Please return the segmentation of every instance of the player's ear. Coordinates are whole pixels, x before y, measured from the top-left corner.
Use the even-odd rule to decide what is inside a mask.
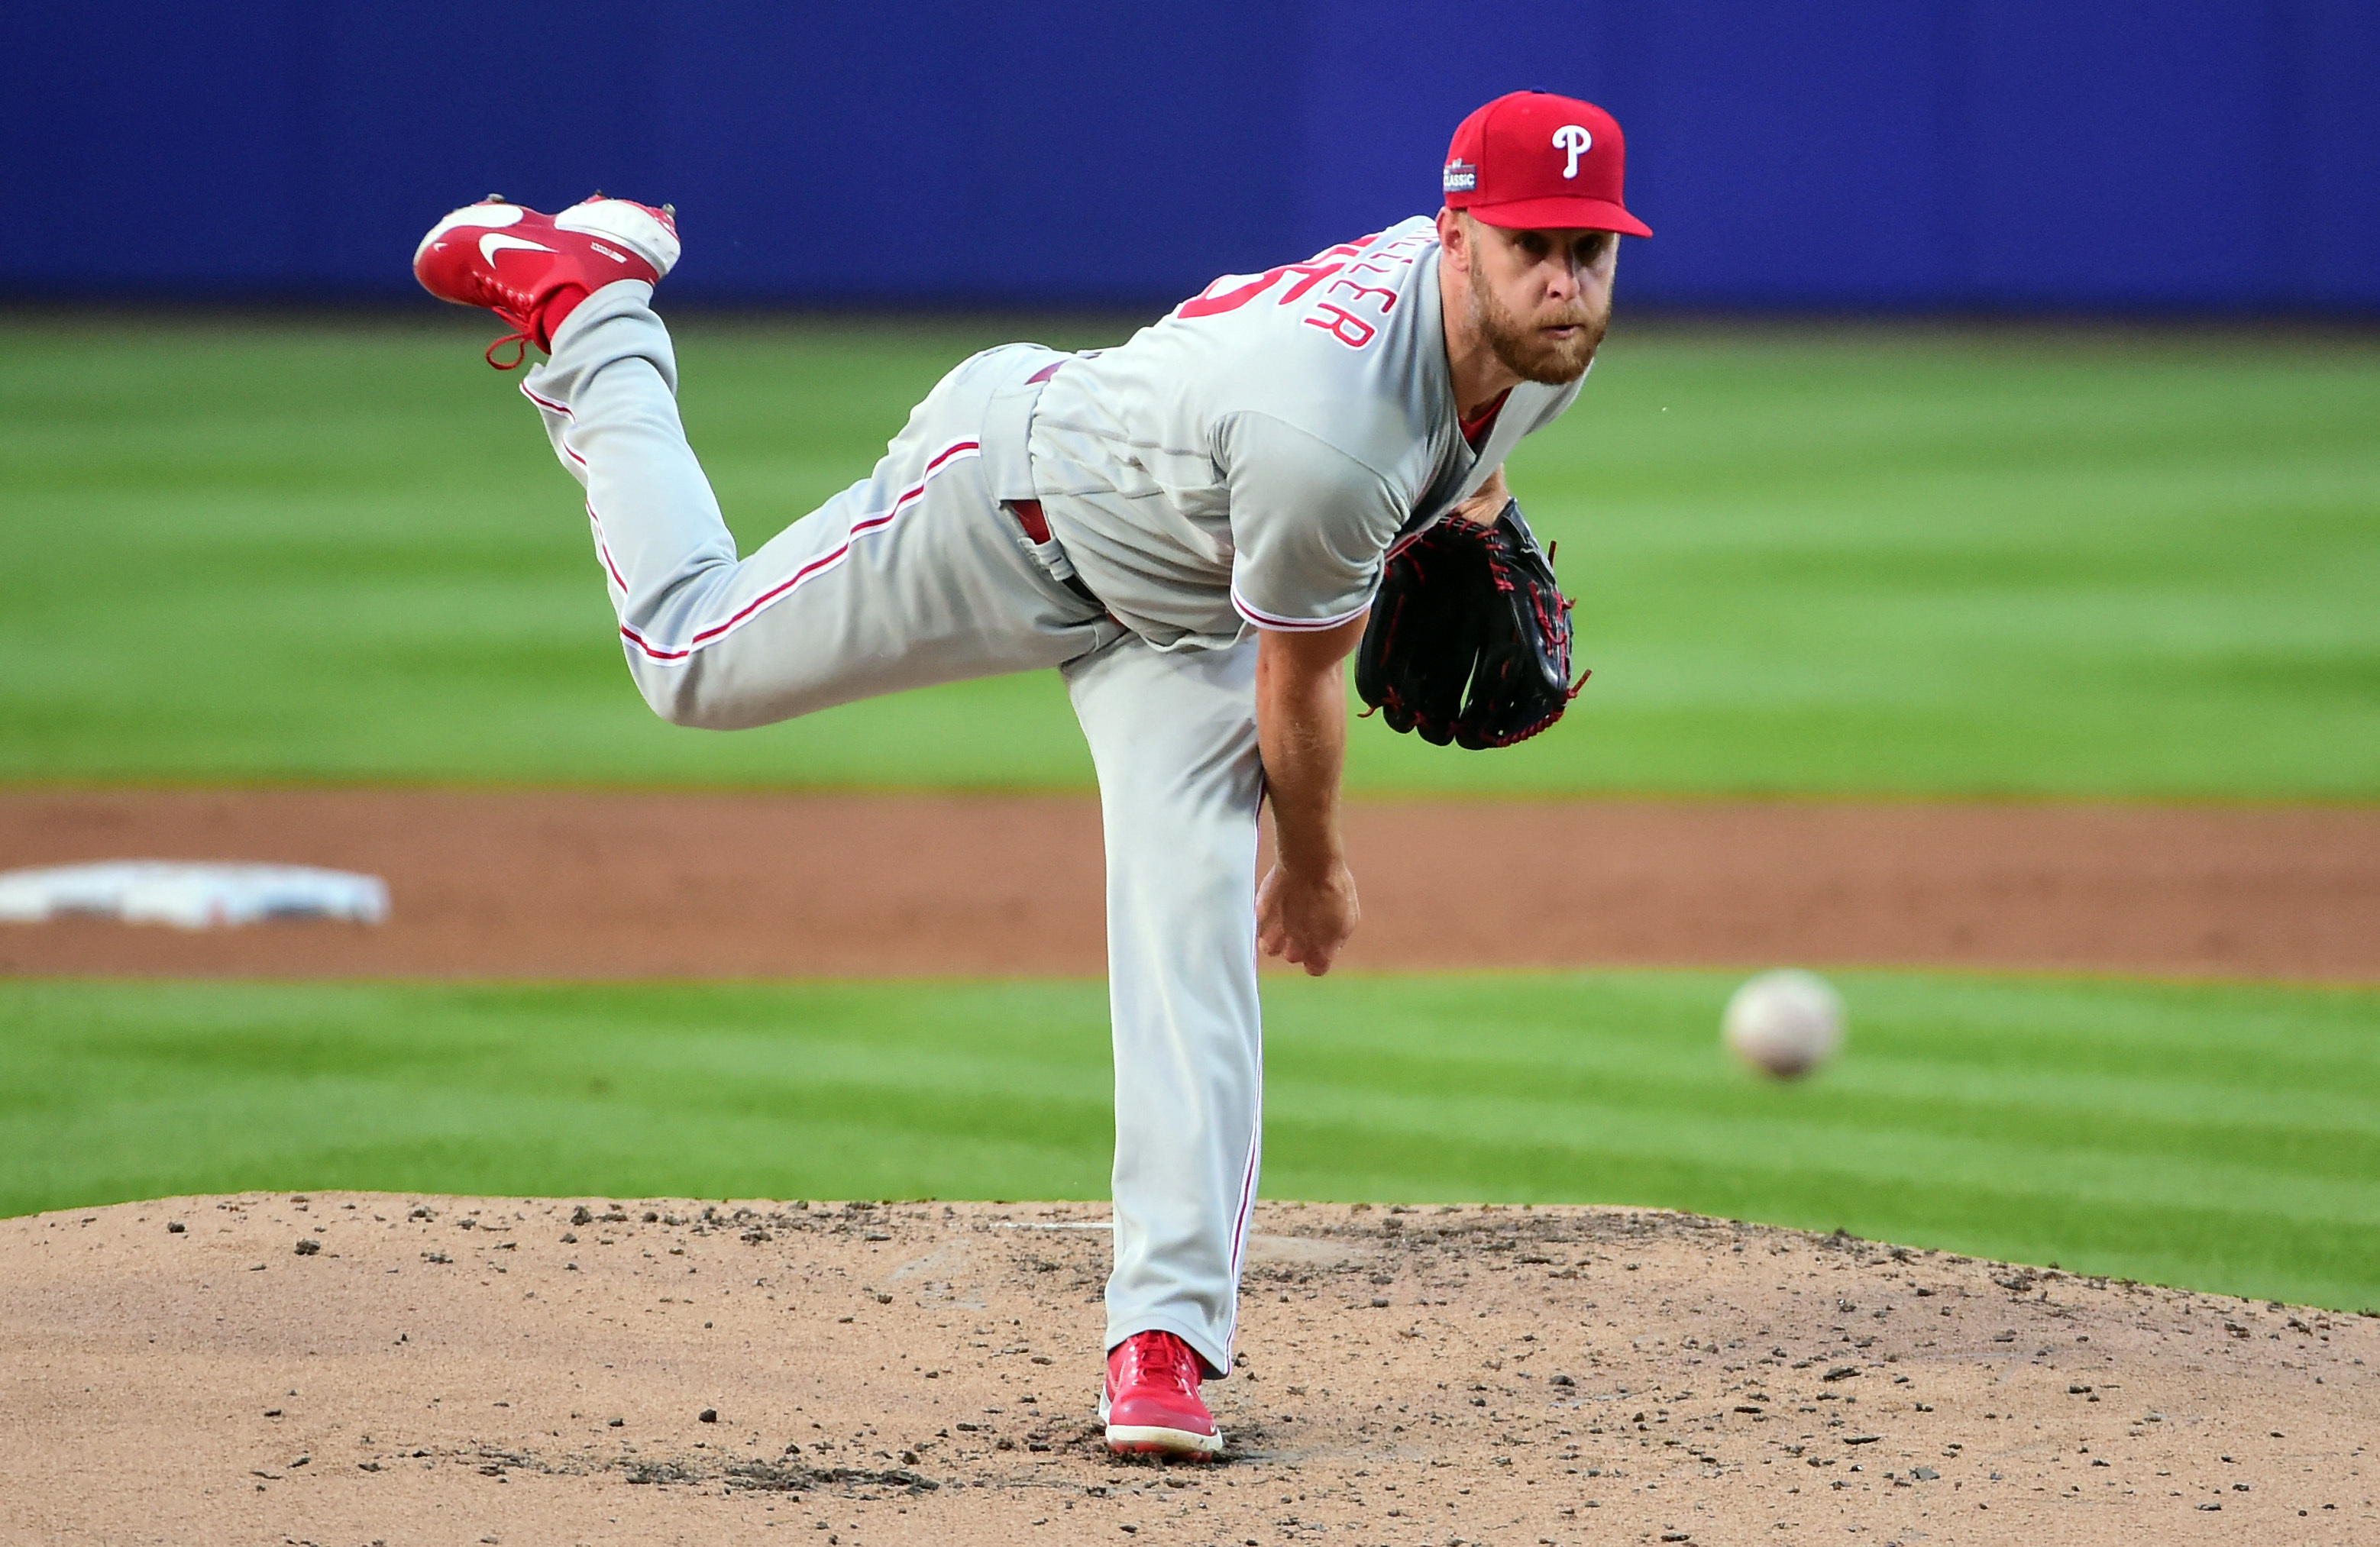
[[[1454,260],[1458,268],[1468,267],[1470,232],[1466,228],[1464,216],[1460,212],[1442,206],[1435,218],[1442,250]]]

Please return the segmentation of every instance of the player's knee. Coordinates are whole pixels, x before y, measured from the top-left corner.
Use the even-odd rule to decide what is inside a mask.
[[[675,726],[700,729],[722,729],[716,706],[708,701],[692,674],[682,672],[666,673],[638,673],[638,685],[650,708],[662,720]]]
[[[649,706],[659,718],[674,726],[712,731],[730,731],[748,729],[788,718],[791,712],[777,705],[755,700],[751,695],[725,690],[716,679],[707,680],[698,669],[676,672],[639,672],[638,686]]]

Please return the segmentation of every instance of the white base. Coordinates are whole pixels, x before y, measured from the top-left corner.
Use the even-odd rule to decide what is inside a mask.
[[[0,872],[0,923],[38,923],[67,916],[94,916],[194,929],[244,925],[276,918],[331,918],[374,925],[385,922],[391,911],[387,885],[378,876],[296,865],[130,861]]]

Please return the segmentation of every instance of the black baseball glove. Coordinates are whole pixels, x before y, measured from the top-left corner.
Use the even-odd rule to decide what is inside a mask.
[[[1428,742],[1474,749],[1509,745],[1538,733],[1558,719],[1586,678],[1571,681],[1571,602],[1559,589],[1551,563],[1511,501],[1491,527],[1451,517],[1399,539],[1388,551],[1382,581],[1356,656],[1357,694],[1397,731],[1416,731]]]

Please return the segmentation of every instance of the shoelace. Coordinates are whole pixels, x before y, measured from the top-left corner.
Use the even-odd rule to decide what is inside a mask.
[[[503,307],[491,308],[497,320],[515,325],[516,332],[492,341],[483,355],[492,368],[506,371],[518,369],[524,362],[531,346],[544,346],[537,332],[538,315],[534,312],[526,318]],[[515,346],[513,357],[507,362],[497,359],[495,352],[508,344]]]
[[[1127,1384],[1135,1373],[1163,1378],[1171,1384],[1184,1392],[1196,1393],[1199,1373],[1196,1357],[1180,1340],[1166,1335],[1134,1341],[1125,1373]]]
[[[492,341],[482,355],[492,369],[504,371],[516,369],[524,364],[533,340],[530,331],[525,328]],[[500,361],[495,353],[508,344],[515,346],[514,357],[508,361]]]

